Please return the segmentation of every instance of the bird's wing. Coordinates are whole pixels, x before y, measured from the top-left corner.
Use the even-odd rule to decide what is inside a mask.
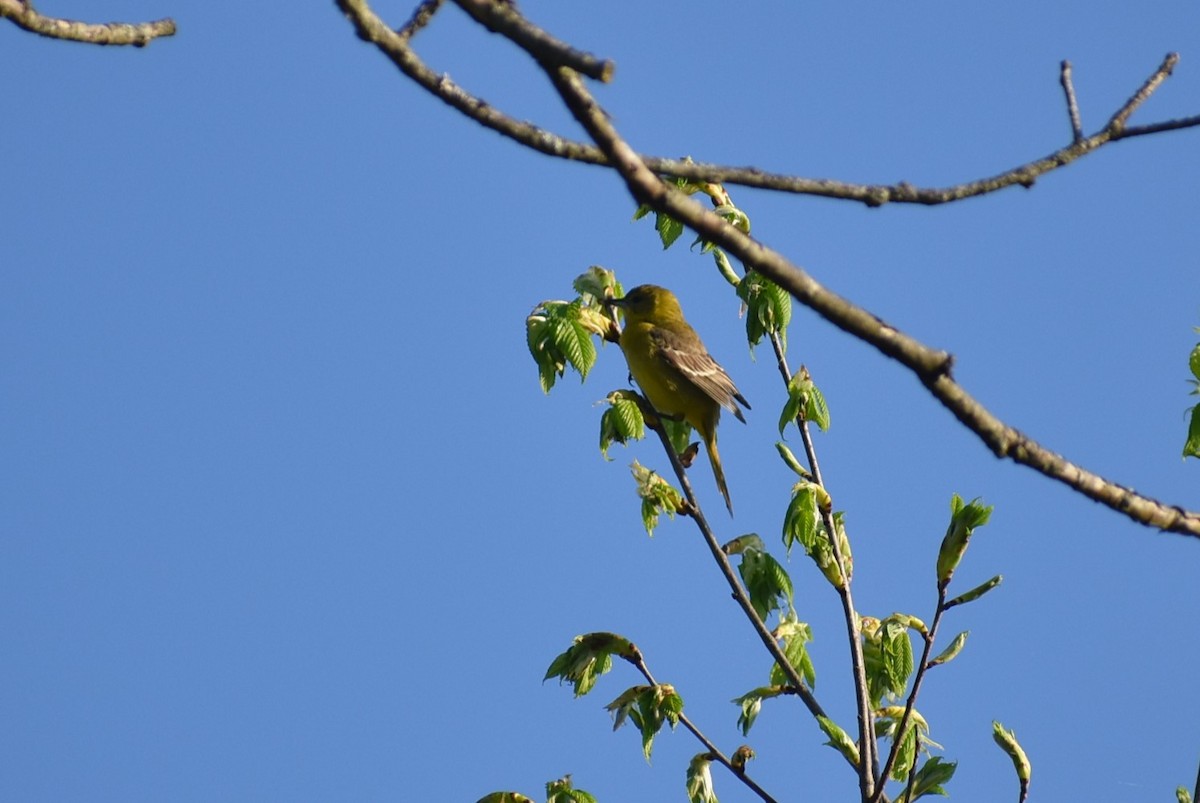
[[[722,366],[711,357],[702,345],[697,349],[675,333],[657,326],[651,333],[653,343],[666,362],[716,402],[730,411],[740,420],[745,420],[735,401],[739,401],[748,408],[750,407]]]

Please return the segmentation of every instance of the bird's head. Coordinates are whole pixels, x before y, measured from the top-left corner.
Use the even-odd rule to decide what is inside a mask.
[[[638,286],[627,292],[623,298],[613,299],[607,303],[624,309],[628,322],[649,321],[682,320],[682,313],[678,300],[671,291],[659,286],[646,284]]]

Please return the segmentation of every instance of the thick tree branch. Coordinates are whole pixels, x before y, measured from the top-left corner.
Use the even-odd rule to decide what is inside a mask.
[[[177,27],[171,18],[142,23],[88,23],[45,16],[37,12],[29,0],[0,0],[0,17],[11,19],[16,25],[30,32],[49,38],[100,45],[128,45],[143,47],[155,38],[174,35]]]
[[[698,182],[722,183],[858,202],[874,207],[890,203],[940,205],[990,193],[1016,185],[1031,187],[1039,177],[1066,165],[1113,141],[1200,126],[1200,114],[1136,127],[1126,127],[1128,116],[1149,97],[1170,73],[1179,57],[1171,53],[1161,66],[1099,132],[1084,138],[1081,123],[1070,144],[1044,156],[993,176],[942,188],[921,188],[906,182],[890,185],[863,184],[774,173],[757,168],[720,165],[646,155],[638,156],[652,171]],[[429,69],[409,47],[407,37],[389,29],[363,0],[334,0],[354,24],[360,37],[376,45],[399,69],[431,93],[479,123],[527,147],[550,156],[603,166],[612,166],[603,152],[593,145],[557,135],[531,123],[512,118]],[[465,10],[492,30],[510,37],[541,63],[587,67],[580,71],[606,81],[611,75],[613,62],[588,55],[558,41],[526,20],[507,4],[491,0],[455,0]],[[1070,109],[1071,88],[1068,104],[1074,130],[1078,109]]]
[[[694,200],[662,181],[619,136],[604,112],[587,91],[578,75],[560,68],[553,77],[567,105],[610,158],[637,201],[683,222],[705,240],[716,244],[738,257],[744,264],[770,278],[822,317],[909,368],[963,424],[978,435],[996,455],[1028,466],[1139,522],[1168,531],[1200,537],[1200,514],[1158,502],[1078,467],[997,419],[950,377],[951,357],[947,353],[933,350],[820,285],[785,257],[753,239]]]

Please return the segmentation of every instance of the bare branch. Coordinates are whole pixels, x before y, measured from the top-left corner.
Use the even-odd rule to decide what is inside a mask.
[[[405,41],[410,39],[420,30],[427,26],[431,21],[433,17],[443,4],[444,0],[423,0],[414,11],[408,22],[395,32]]]
[[[177,27],[171,18],[142,23],[88,23],[44,16],[36,11],[28,0],[0,0],[0,17],[9,18],[19,27],[36,34],[49,38],[100,45],[128,45],[143,47],[155,38],[174,35]]]
[[[1179,55],[1175,53],[1169,53],[1160,66],[1146,81],[1130,99],[1111,118],[1107,128],[1116,131],[1123,129],[1129,117],[1171,74],[1179,59]]]
[[[942,188],[921,188],[906,182],[889,185],[862,184],[768,172],[756,167],[729,166],[646,155],[638,156],[653,172],[700,182],[722,183],[857,202],[873,207],[891,203],[939,205],[995,192],[1016,185],[1030,187],[1042,175],[1064,166],[1112,141],[1200,126],[1200,115],[1125,129],[1124,120],[1171,72],[1160,68],[1126,106],[1131,106],[1117,126],[1111,124],[1089,137],[1077,136],[1072,143],[1046,156],[1009,169],[997,175]],[[362,0],[334,0],[354,23],[360,37],[375,44],[406,74],[425,89],[473,119],[527,147],[550,156],[603,166],[611,166],[603,152],[590,144],[568,139],[528,122],[516,120],[470,94],[444,76],[432,72],[408,46],[406,38],[389,29]],[[506,5],[486,0],[460,0],[465,9],[493,14],[497,32],[508,33],[510,25],[526,39],[536,38],[538,50],[529,51],[539,61],[560,64],[581,60],[607,81],[604,65],[611,65],[561,44],[563,50],[550,52],[544,49],[557,40],[542,32]]]
[[[503,35],[525,50],[538,61],[547,65],[568,67],[585,76],[608,83],[616,66],[611,60],[601,59],[576,49],[552,36],[547,32],[529,22],[508,3],[498,0],[454,0],[466,13],[490,31]]]
[[[1065,94],[1068,112],[1073,134],[1073,141],[1077,143],[1083,139],[1082,123],[1072,80],[1072,68],[1069,61],[1063,59],[1061,63],[1060,82]]]
[[[705,240],[717,244],[739,258],[748,267],[770,278],[822,317],[909,368],[963,424],[978,435],[997,455],[1028,466],[1117,511],[1142,524],[1200,538],[1200,514],[1158,502],[1076,466],[996,418],[950,377],[951,356],[932,349],[886,324],[863,309],[829,291],[780,254],[758,242],[656,176],[620,137],[577,76],[560,68],[555,79],[568,106],[620,172],[635,199],[686,224]]]

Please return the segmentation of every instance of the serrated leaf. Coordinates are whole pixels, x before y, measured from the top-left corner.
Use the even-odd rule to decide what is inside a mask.
[[[807,651],[806,644],[812,640],[812,632],[809,625],[796,619],[792,613],[775,628],[774,635],[782,641],[782,650],[789,663],[810,687],[815,686],[815,668]],[[777,662],[771,667],[770,680],[773,685],[785,685],[790,683],[788,676]]]
[[[758,272],[750,271],[737,283],[737,293],[746,305],[746,329],[748,342],[752,347],[758,345],[764,336],[775,334],[780,335],[782,345],[786,348],[786,328],[791,318],[791,297],[780,287]]]
[[[608,449],[613,442],[624,444],[631,440],[641,440],[645,435],[645,424],[640,407],[633,399],[634,394],[626,389],[611,392],[606,399],[610,406],[602,416],[600,424],[600,449],[604,458],[609,460]]]
[[[628,689],[605,708],[614,715],[614,731],[627,720],[635,724],[642,736],[643,752],[648,763],[650,760],[654,738],[665,723],[673,729],[677,724],[684,703],[671,685],[663,684],[646,686],[635,686]]]
[[[902,695],[907,685],[907,681],[913,670],[913,649],[906,624],[889,618],[883,621],[880,632],[881,640],[880,646],[885,674],[886,692],[896,696]]]
[[[951,643],[951,644],[929,662],[929,666],[937,666],[948,662],[956,657],[964,647],[969,631],[963,631],[958,634]]]
[[[577,636],[570,647],[553,660],[544,677],[543,682],[553,677],[572,684],[576,697],[585,695],[592,689],[600,676],[611,670],[613,654],[633,662],[640,661],[640,652],[628,639],[613,633],[598,632]]]
[[[806,418],[817,425],[823,431],[828,431],[831,423],[828,407],[823,394],[817,386],[813,383],[808,399],[808,404],[806,408]]]
[[[809,553],[818,539],[820,519],[818,515],[816,485],[810,482],[800,482],[793,488],[793,497],[785,514],[783,526],[783,542],[789,555],[793,544],[800,543]]]
[[[656,214],[655,228],[659,234],[664,250],[668,249],[683,234],[684,226],[681,222],[661,212]]]
[[[577,320],[578,308],[571,311],[572,318],[558,318],[554,319],[552,334],[555,346],[566,358],[581,376],[581,381],[585,379],[596,360],[596,348],[587,329]]]
[[[770,613],[782,609],[784,602],[791,609],[793,602],[793,587],[792,582],[786,571],[769,553],[754,548],[743,551],[739,571],[750,597],[751,604],[761,619],[766,619]]]

